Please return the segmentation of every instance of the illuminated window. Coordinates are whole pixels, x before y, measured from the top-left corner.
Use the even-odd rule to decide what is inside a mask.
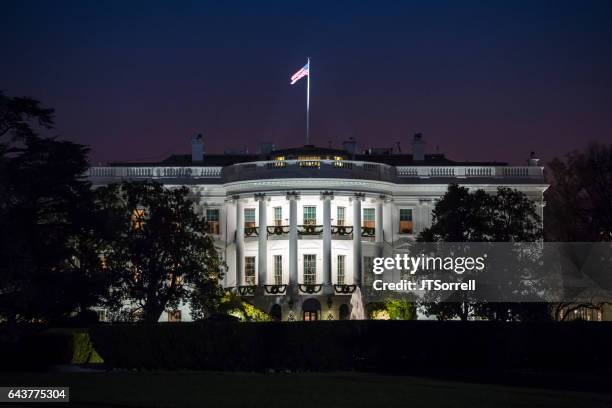
[[[345,224],[345,207],[337,207],[337,223],[335,223],[339,226],[344,226]]]
[[[282,212],[282,207],[274,207],[274,225],[277,226],[281,226],[283,225]]]
[[[300,167],[309,167],[316,168],[320,167],[320,156],[298,156],[298,159]]]
[[[316,254],[304,254],[303,256],[304,270],[303,274],[304,280],[304,284],[316,284]]]
[[[132,266],[132,277],[133,281],[137,283],[138,282],[140,281],[142,273],[141,271],[138,267],[134,266]]]
[[[98,319],[99,322],[107,322],[108,320],[108,313],[106,309],[97,309],[96,312]]]
[[[176,287],[177,286],[182,286],[184,281],[183,276],[181,275],[172,275],[171,274],[170,279],[174,279]]]
[[[167,312],[168,322],[180,322],[182,319],[182,315],[180,310],[172,310],[174,311],[169,311]]]
[[[373,208],[364,208],[363,211],[363,221],[362,226],[368,228],[374,228],[375,226],[375,209]]]
[[[277,285],[281,285],[282,283],[282,255],[275,255],[274,258],[274,284]]]
[[[141,231],[145,224],[145,210],[141,208],[138,208],[132,211],[131,221],[132,229],[139,231],[140,229]]]
[[[400,221],[399,232],[402,234],[413,234],[413,224],[412,209],[400,209]]]
[[[255,285],[256,281],[255,280],[255,257],[245,257],[245,281],[246,285]]]
[[[316,206],[304,206],[303,209],[303,224],[306,225],[316,225]]]
[[[256,226],[255,221],[255,209],[253,208],[245,208],[244,211],[244,227],[247,228],[253,228]]]
[[[339,156],[336,156],[332,159],[334,159],[333,165],[337,167],[342,167],[343,165],[343,157]]]
[[[303,320],[306,321],[317,321],[318,319],[318,312],[314,311],[304,311],[303,314]]]
[[[285,161],[285,156],[277,156],[273,164],[274,167],[286,167],[287,163]]]
[[[346,256],[344,255],[338,255],[337,260],[337,284],[340,285],[344,285],[345,283],[345,266]]]
[[[206,209],[206,218],[207,232],[218,235],[220,230],[219,223],[219,209]]]

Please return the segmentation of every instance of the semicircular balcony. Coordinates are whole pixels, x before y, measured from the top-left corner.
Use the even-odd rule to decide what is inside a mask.
[[[338,178],[370,180],[393,182],[397,175],[395,167],[384,164],[356,161],[311,159],[313,160],[283,160],[261,161],[235,164],[223,168],[221,176],[224,183],[229,183],[242,181],[284,178]]]

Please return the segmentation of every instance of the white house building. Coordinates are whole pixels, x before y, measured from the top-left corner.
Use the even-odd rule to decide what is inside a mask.
[[[547,187],[539,161],[532,157],[524,167],[494,162],[455,162],[440,154],[425,154],[425,144],[420,135],[414,135],[412,154],[402,154],[389,149],[374,149],[358,152],[354,141],[345,142],[342,149],[321,148],[310,145],[298,148],[275,150],[271,144],[263,145],[260,154],[205,155],[201,135],[192,140],[192,155],[176,155],[158,163],[119,163],[89,169],[89,177],[94,186],[130,179],[135,180],[153,179],[167,186],[189,186],[227,267],[223,286],[234,289],[257,307],[283,320],[346,319],[350,313],[349,300],[352,292],[359,286],[367,299],[373,258],[398,251],[431,224],[431,213],[435,201],[445,193],[449,184],[454,183],[493,192],[501,185],[522,191],[537,203],[541,214],[543,206],[543,193]],[[179,311],[169,311],[161,320],[191,320],[187,305]]]

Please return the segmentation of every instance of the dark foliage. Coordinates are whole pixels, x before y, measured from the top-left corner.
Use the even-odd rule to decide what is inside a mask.
[[[127,320],[142,320],[156,323],[164,310],[177,308],[181,302],[190,302],[196,318],[200,318],[215,310],[222,295],[220,284],[222,263],[212,240],[205,232],[204,221],[195,209],[186,187],[169,189],[156,182],[126,182],[102,187],[96,190],[97,204],[106,222],[105,230],[109,238],[104,249],[105,271],[112,277],[109,305],[118,311],[125,311]]]
[[[50,129],[53,124],[52,110],[41,107],[39,102],[29,98],[10,98],[0,94],[0,260],[0,313],[14,324],[18,320],[57,320],[95,304],[100,293],[105,290],[95,266],[98,262],[91,242],[84,242],[83,237],[94,227],[91,215],[92,201],[90,186],[83,175],[88,168],[87,157],[88,149],[81,145],[38,135],[39,129]]]
[[[606,146],[592,143],[584,152],[573,152],[567,155],[564,160],[556,158],[549,165],[548,177],[551,185],[545,195],[547,204],[545,208],[546,225],[545,230],[547,241],[577,242],[612,241],[612,145]]]
[[[612,340],[612,327],[608,324],[562,323],[441,322],[423,321],[322,321],[318,322],[270,323],[230,323],[214,322],[142,325],[126,324],[100,325],[89,328],[94,347],[110,367],[136,369],[269,371],[327,371],[352,370],[407,374],[426,368],[456,368],[464,370],[472,368],[536,368],[605,367],[612,363],[611,357],[600,353]],[[389,347],[389,339],[393,339],[394,347]]]
[[[423,242],[459,243],[480,242],[536,242],[542,238],[541,219],[532,200],[521,192],[503,187],[498,188],[496,194],[489,194],[482,190],[471,191],[467,188],[456,185],[450,185],[446,193],[436,204],[432,214],[432,226],[422,231],[417,240]],[[510,321],[515,320],[533,320],[537,316],[546,320],[547,313],[541,313],[541,306],[534,304],[490,303],[475,302],[462,292],[457,292],[443,302],[435,298],[435,294],[421,304],[421,310],[428,315],[434,315],[441,320],[457,318],[465,320],[473,316],[494,320]],[[508,287],[518,287],[520,283],[519,271],[511,271],[508,275]],[[456,250],[461,251],[461,245],[456,245]]]
[[[432,226],[421,232],[418,240],[424,242],[533,242],[542,238],[541,218],[538,214],[534,203],[524,193],[504,187],[499,187],[496,194],[489,194],[482,190],[471,191],[467,188],[456,185],[450,185],[446,193],[436,204],[432,214]]]

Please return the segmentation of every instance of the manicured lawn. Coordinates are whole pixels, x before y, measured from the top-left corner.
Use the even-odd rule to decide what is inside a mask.
[[[0,373],[0,386],[71,386],[71,406],[94,407],[278,407],[286,408],[343,407],[351,408],[368,406],[384,408],[395,407],[500,407],[612,407],[612,395],[585,392],[476,384],[436,380],[413,377],[391,376],[351,373],[325,374],[267,374],[191,372],[81,372],[75,373]]]

